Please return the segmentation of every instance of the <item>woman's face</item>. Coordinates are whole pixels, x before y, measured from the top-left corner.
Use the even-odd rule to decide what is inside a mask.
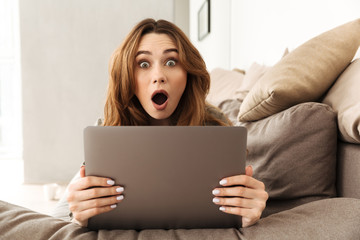
[[[143,36],[140,42],[135,61],[135,81],[136,85],[135,94],[144,109],[153,119],[153,124],[168,125],[169,123],[169,118],[175,110],[185,89],[187,81],[187,73],[178,61],[179,57],[178,50],[171,38],[166,34],[149,33]]]

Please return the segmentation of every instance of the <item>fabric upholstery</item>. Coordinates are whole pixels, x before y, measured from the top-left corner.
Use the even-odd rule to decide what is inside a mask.
[[[217,69],[212,70],[210,74],[211,81],[209,93],[207,97],[207,101],[212,104],[216,106],[224,99],[231,99],[235,98],[235,93],[236,89],[242,85],[244,74],[237,71],[232,71],[219,68],[215,68]]]
[[[237,125],[238,121],[237,120],[237,116],[239,112],[239,108],[242,102],[241,100],[237,99],[229,99],[222,101],[218,106],[222,112],[226,115],[233,124],[233,125]]]
[[[258,223],[251,227],[238,229],[193,229],[187,230],[183,229],[173,230],[144,230],[139,232],[132,230],[108,230],[91,231],[76,224],[68,222],[28,210],[28,209],[0,201],[0,227],[1,239],[21,240],[46,239],[70,239],[75,240],[82,239],[91,240],[95,239],[104,240],[112,239],[117,240],[149,240],[153,239],[160,240],[164,239],[169,240],[187,240],[220,239],[234,240],[243,239],[265,239],[269,240],[294,239],[357,239],[360,234],[360,199],[337,198],[336,199],[322,200],[310,203],[261,219]]]
[[[340,74],[349,64],[353,58],[360,44],[360,18],[326,32],[308,41],[291,52],[270,69],[264,75],[254,86],[244,100],[238,116],[239,121],[253,121],[261,119],[283,110],[299,103],[318,100],[328,89]]]
[[[346,69],[340,76],[324,98],[323,102],[329,105],[337,112],[338,116],[339,127],[340,135],[341,139],[347,142],[354,143],[360,143],[360,96],[359,92],[360,88],[360,59],[357,59],[349,65]]]
[[[333,199],[327,199],[313,202],[276,214],[270,216],[259,221],[258,224],[248,228],[241,229],[243,236],[247,239],[256,240],[261,239],[272,240],[293,239],[291,240],[304,239],[315,239],[319,240],[326,239],[334,239],[338,240],[343,239],[359,239],[360,233],[360,217],[359,213],[360,209],[360,199],[342,198],[335,198]]]
[[[270,67],[263,65],[254,62],[246,73],[243,79],[242,83],[240,87],[236,89],[235,94],[235,98],[241,100],[239,101],[243,101],[249,92],[256,83],[264,74]]]
[[[360,199],[360,145],[354,144],[346,143],[339,141],[338,145],[337,160],[338,158],[337,169],[337,184],[338,196],[345,197],[349,197],[356,198]]]
[[[312,196],[331,197],[336,195],[335,183],[336,169],[336,157],[337,135],[336,115],[329,106],[320,103],[310,102],[296,105],[279,113],[273,115],[269,117],[255,122],[241,123],[240,125],[245,126],[248,131],[248,150],[247,165],[252,165],[254,169],[254,177],[264,182],[267,190],[271,199],[294,199]]]
[[[271,67],[261,64],[256,63],[258,62],[253,62],[248,71],[246,71],[243,81],[241,85],[235,92],[236,99],[240,100],[238,101],[242,101],[244,100],[246,96],[256,83],[266,72]],[[284,57],[289,54],[289,50],[287,47],[283,53],[282,57]]]

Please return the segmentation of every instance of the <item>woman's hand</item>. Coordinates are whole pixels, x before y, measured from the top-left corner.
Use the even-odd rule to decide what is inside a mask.
[[[220,210],[227,213],[242,216],[242,226],[247,227],[252,225],[256,223],[260,218],[262,213],[266,206],[266,202],[268,198],[268,194],[265,190],[265,186],[263,182],[257,180],[252,177],[253,173],[253,170],[251,166],[247,166],[245,170],[245,175],[238,175],[221,179],[220,184],[225,187],[214,189],[212,193],[216,196],[213,200],[214,203],[221,206]]]
[[[115,182],[108,178],[97,177],[91,176],[85,177],[85,166],[81,166],[80,173],[81,178],[77,181],[69,185],[68,191],[67,200],[69,204],[69,208],[73,215],[73,222],[75,222],[82,226],[86,227],[88,223],[89,218],[99,214],[113,210],[117,205],[117,203],[121,202],[124,197],[125,196],[121,195],[124,190],[124,188],[120,186],[114,186]]]

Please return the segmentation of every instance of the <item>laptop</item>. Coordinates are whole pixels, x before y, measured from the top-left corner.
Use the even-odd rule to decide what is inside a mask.
[[[92,126],[84,129],[84,141],[86,169],[86,176],[102,176],[111,178],[119,185],[124,186],[124,200],[118,204],[114,210],[97,215],[89,219],[88,226],[92,230],[103,229],[183,229],[206,228],[241,228],[241,217],[225,213],[219,210],[219,205],[212,203],[212,189],[220,187],[219,182],[222,178],[245,173],[245,166],[247,131],[245,127],[199,126]]]

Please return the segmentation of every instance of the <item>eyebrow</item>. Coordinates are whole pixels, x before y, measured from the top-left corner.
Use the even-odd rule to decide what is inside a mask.
[[[135,56],[136,57],[139,55],[144,54],[148,55],[152,55],[153,54],[149,51],[145,51],[145,50],[143,51],[138,51]],[[178,53],[178,50],[175,48],[169,48],[171,49],[167,49],[162,52],[164,53],[174,52]]]

